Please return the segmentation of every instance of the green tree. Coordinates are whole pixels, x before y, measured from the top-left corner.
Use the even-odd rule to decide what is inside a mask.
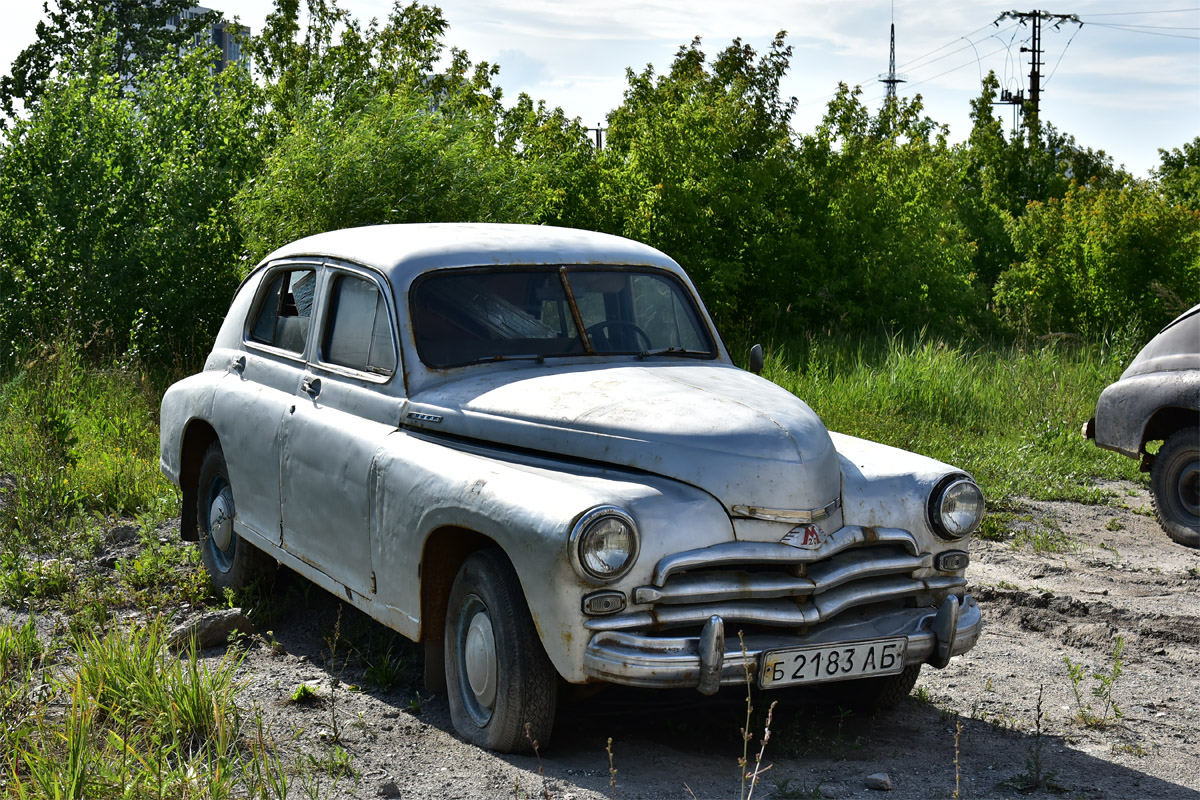
[[[113,37],[114,45],[106,50],[106,64],[96,66],[108,74],[121,78],[116,91],[121,92],[123,82],[132,80],[140,72],[151,68],[166,56],[176,54],[213,20],[207,15],[188,20],[182,19],[182,12],[196,5],[190,0],[54,0],[54,6],[47,0],[43,4],[45,19],[37,24],[35,41],[18,54],[7,75],[0,76],[0,106],[9,118],[15,116],[17,100],[29,106],[40,99],[53,75],[105,37]]]
[[[741,313],[754,313],[753,298],[771,298],[792,260],[788,243],[791,210],[785,200],[790,189],[795,161],[790,126],[795,100],[781,98],[778,85],[788,66],[791,51],[781,32],[762,55],[737,39],[709,65],[697,39],[678,51],[668,73],[657,77],[650,66],[640,73],[627,70],[628,85],[622,105],[609,115],[607,145],[601,156],[597,227],[659,246],[687,267],[711,308],[730,322]]]
[[[1008,232],[1008,225],[1023,214],[1028,204],[1063,197],[1073,183],[1097,181],[1100,185],[1119,188],[1131,179],[1129,175],[1113,167],[1111,159],[1103,152],[1082,147],[1069,135],[1027,113],[1022,118],[1020,127],[1005,136],[1002,123],[995,113],[995,101],[1000,85],[993,72],[983,80],[980,96],[971,101],[972,130],[967,142],[957,150],[963,166],[963,181],[957,188],[957,203],[960,216],[976,246],[973,259],[975,270],[984,286],[992,287],[1001,273],[1011,265],[1016,255]]]
[[[502,119],[499,89],[491,82],[498,68],[485,63],[473,64],[465,52],[453,48],[440,72],[445,21],[437,7],[396,4],[384,24],[374,20],[365,28],[328,0],[309,0],[309,24],[302,48],[291,43],[298,30],[297,3],[280,0],[255,51],[261,54],[273,121],[268,125],[279,137],[262,174],[245,187],[237,206],[249,253],[256,259],[296,237],[336,228],[393,222],[452,221],[537,221],[558,217],[565,207],[566,185],[547,165],[563,166],[581,157],[582,132],[561,118],[525,102]]]
[[[211,52],[162,60],[145,78],[136,97],[122,93],[119,78],[96,64],[109,64],[115,40],[111,37],[94,44],[48,82],[38,103],[6,132],[0,151],[0,351],[7,359],[65,329],[82,336],[94,357],[107,358],[133,350],[146,358],[165,362],[190,356],[209,344],[237,281],[241,240],[230,211],[233,195],[262,162],[253,126],[247,124],[258,95],[244,68],[211,71]]]
[[[361,113],[352,116],[316,111],[307,114],[269,155],[263,173],[248,185],[238,201],[238,214],[252,263],[280,245],[299,237],[338,228],[387,223],[457,221],[533,222],[542,203],[528,174],[496,144],[489,126],[471,120],[446,116],[430,110],[426,96],[400,89],[372,99]]]
[[[1169,201],[1186,207],[1194,211],[1200,211],[1200,135],[1181,147],[1169,150],[1159,149],[1161,165],[1154,173],[1160,188]]]
[[[802,179],[794,206],[800,227],[794,261],[791,312],[813,328],[858,328],[881,323],[890,329],[924,327],[953,331],[972,324],[981,304],[971,261],[973,250],[953,204],[952,188],[962,180],[958,162],[946,141],[946,130],[924,115],[920,98],[889,101],[875,117],[861,102],[861,90],[842,85],[814,134],[801,140]]]
[[[1172,204],[1141,181],[1117,190],[1094,181],[1071,187],[1062,198],[1033,203],[1008,226],[1019,261],[1003,273],[996,286],[995,301],[1005,321],[1018,333],[1035,335],[1066,332],[1098,337],[1111,329],[1118,320],[1129,321],[1144,335],[1149,335],[1182,310],[1200,300],[1200,213]]]
[[[599,214],[599,165],[589,133],[578,118],[567,119],[561,108],[547,109],[543,101],[535,103],[527,94],[521,93],[515,105],[501,113],[499,123],[499,141],[501,149],[512,156],[534,185],[533,196],[539,199],[540,205],[532,210],[535,222],[587,228],[594,227]]]

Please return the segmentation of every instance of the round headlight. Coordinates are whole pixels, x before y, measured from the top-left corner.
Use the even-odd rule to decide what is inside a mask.
[[[961,476],[951,476],[937,485],[930,498],[930,520],[936,532],[945,538],[958,539],[965,537],[977,529],[982,521],[985,509],[985,502],[982,490],[971,480]]]
[[[577,521],[571,532],[570,550],[573,564],[582,577],[594,581],[609,582],[625,574],[634,564],[638,551],[638,537],[635,524],[627,513],[615,506],[601,506],[590,510]]]

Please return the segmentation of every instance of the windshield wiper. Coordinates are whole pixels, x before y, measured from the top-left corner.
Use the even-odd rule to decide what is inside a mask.
[[[514,354],[510,355],[502,354],[496,354],[477,359],[474,363],[488,363],[502,361],[527,360],[533,360],[539,363],[543,363],[546,356],[541,354]]]
[[[694,358],[707,358],[712,356],[711,352],[692,350],[680,347],[671,346],[643,351],[638,354],[638,360],[642,360],[648,357],[667,355],[679,357]]]

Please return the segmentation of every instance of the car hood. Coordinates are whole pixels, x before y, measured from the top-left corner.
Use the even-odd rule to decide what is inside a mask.
[[[412,398],[404,420],[409,427],[491,443],[642,470],[680,480],[708,491],[729,509],[736,505],[795,510],[821,509],[840,495],[840,466],[830,436],[817,415],[800,399],[769,381],[726,364],[646,363],[618,367],[609,364],[580,366],[514,365],[431,387]]]

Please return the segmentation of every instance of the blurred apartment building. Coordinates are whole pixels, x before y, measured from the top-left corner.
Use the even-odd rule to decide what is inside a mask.
[[[248,27],[222,21],[215,21],[194,37],[195,46],[211,43],[219,50],[221,56],[215,68],[219,71],[229,64],[241,62],[243,58],[239,38],[249,37],[250,31]],[[183,12],[181,16],[183,20],[191,20],[213,11],[200,5]],[[171,17],[166,26],[172,30],[178,29],[181,17]]]

